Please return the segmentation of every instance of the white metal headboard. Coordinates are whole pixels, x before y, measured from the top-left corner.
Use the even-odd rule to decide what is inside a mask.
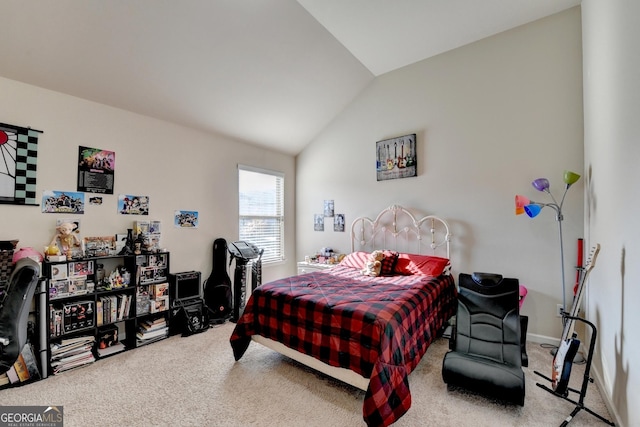
[[[388,249],[406,253],[425,254],[450,258],[450,247],[451,235],[448,224],[442,219],[434,215],[430,215],[417,219],[411,212],[399,205],[392,205],[379,213],[375,220],[365,217],[359,217],[354,220],[351,226],[351,252],[360,251],[370,252],[377,249]]]

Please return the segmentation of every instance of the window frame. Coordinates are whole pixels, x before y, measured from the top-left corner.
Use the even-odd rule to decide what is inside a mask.
[[[284,209],[285,205],[284,198],[285,174],[282,172],[251,166],[242,164],[238,164],[238,173],[237,177],[238,181],[238,232],[239,240],[245,240],[257,245],[259,249],[265,249],[262,259],[262,264],[272,264],[281,263],[285,261],[284,237],[285,221]],[[276,214],[243,214],[243,200],[242,193],[247,190],[241,188],[241,173],[245,172],[262,174],[276,179],[274,191],[275,193],[275,203],[280,205],[276,209]],[[265,219],[270,221],[276,218],[278,233],[273,235],[276,239],[276,244],[269,247],[261,247],[261,242],[257,241],[243,233],[242,226],[243,220],[258,220]],[[269,250],[275,248],[275,255],[273,250]]]

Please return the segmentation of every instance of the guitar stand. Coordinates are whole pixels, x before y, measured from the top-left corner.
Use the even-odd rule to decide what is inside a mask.
[[[576,406],[571,413],[560,425],[560,427],[566,427],[576,414],[584,410],[602,421],[608,425],[615,426],[615,424],[609,420],[598,414],[584,405],[584,400],[586,395],[588,384],[594,381],[589,375],[596,341],[597,330],[594,324],[584,319],[564,314],[564,317],[582,322],[589,326],[592,332],[582,385],[580,391],[569,387],[564,394],[560,394],[548,387],[539,383],[536,383],[537,386],[556,396],[575,404]],[[579,395],[578,402],[568,397],[570,391]],[[537,371],[533,372],[551,383],[552,379]]]

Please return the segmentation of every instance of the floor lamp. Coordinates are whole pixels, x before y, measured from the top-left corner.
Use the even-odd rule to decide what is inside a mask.
[[[563,243],[562,224],[563,218],[562,209],[566,194],[571,185],[579,180],[580,175],[570,171],[565,171],[564,175],[565,189],[559,204],[550,191],[550,186],[549,181],[545,178],[538,178],[531,183],[536,190],[547,193],[552,198],[552,203],[542,203],[533,201],[524,196],[520,195],[515,195],[515,203],[516,207],[515,212],[517,216],[525,213],[531,218],[536,217],[544,207],[549,207],[555,210],[558,226],[560,246],[561,269],[562,279],[562,303],[563,311],[567,310],[566,301],[566,287],[565,280],[564,257]]]

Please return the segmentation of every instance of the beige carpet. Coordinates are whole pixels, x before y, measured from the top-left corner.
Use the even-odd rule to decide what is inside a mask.
[[[240,362],[234,361],[228,339],[234,325],[229,323],[191,337],[174,336],[163,341],[101,360],[91,365],[21,387],[0,390],[0,405],[63,405],[65,426],[342,426],[363,426],[362,413],[363,392],[310,371],[295,362],[253,342]],[[409,378],[413,401],[411,409],[394,426],[558,426],[576,406],[546,392],[535,385],[539,378],[532,371],[549,372],[552,357],[547,350],[529,343],[530,366],[525,368],[527,393],[525,407],[511,406],[459,390],[448,391],[441,377],[441,364],[448,342],[439,338],[430,348],[418,367]],[[591,384],[585,402],[587,407],[610,418],[595,384]],[[582,410],[571,422],[571,426],[605,426],[603,422]],[[575,365],[572,375],[572,387],[580,388],[583,366]]]

